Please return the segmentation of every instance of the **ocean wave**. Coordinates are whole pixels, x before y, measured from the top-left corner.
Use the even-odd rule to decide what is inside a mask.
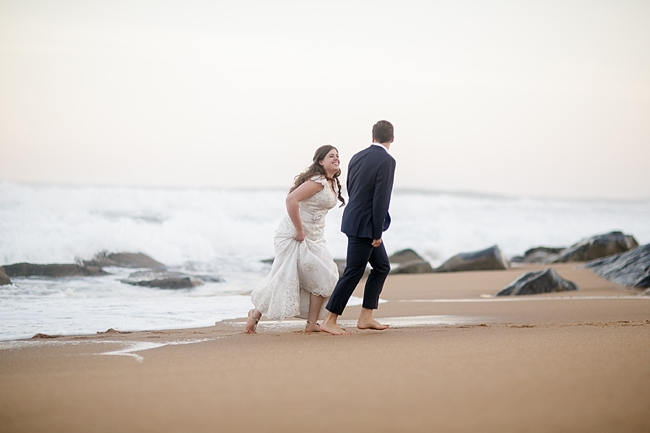
[[[208,325],[218,317],[229,318],[244,314],[250,303],[246,294],[261,283],[270,266],[259,261],[273,257],[273,232],[285,211],[284,190],[237,190],[105,187],[73,187],[0,183],[0,265],[19,262],[46,263],[70,263],[78,259],[91,259],[98,251],[120,252],[142,252],[167,265],[170,270],[221,278],[224,282],[211,282],[193,289],[176,292],[132,286],[119,282],[133,270],[115,268],[105,277],[54,280],[40,279],[14,279],[14,285],[0,287],[0,316],[4,317],[0,339],[31,335],[37,332],[72,333],[111,327],[135,329]],[[650,201],[634,201],[543,199],[494,196],[481,194],[425,193],[421,191],[395,190],[391,204],[392,225],[383,237],[389,253],[405,248],[412,248],[436,265],[458,252],[477,250],[497,243],[507,256],[517,255],[534,246],[567,246],[585,237],[618,229],[634,235],[640,244],[650,243]],[[335,208],[327,216],[326,242],[334,257],[345,257],[347,239],[339,230],[343,209]]]

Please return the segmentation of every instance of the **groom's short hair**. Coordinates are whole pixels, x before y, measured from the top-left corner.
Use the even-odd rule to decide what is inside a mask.
[[[380,143],[384,143],[391,142],[394,138],[394,130],[393,125],[389,122],[385,120],[380,120],[374,125],[372,129],[372,133],[373,141]]]

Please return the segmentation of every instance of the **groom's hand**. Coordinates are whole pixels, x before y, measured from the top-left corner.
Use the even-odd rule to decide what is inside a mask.
[[[375,248],[379,247],[381,245],[382,241],[381,239],[373,239],[372,242],[372,246]]]

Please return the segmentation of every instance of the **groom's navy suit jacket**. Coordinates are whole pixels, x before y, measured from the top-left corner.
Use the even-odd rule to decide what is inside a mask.
[[[343,213],[341,230],[347,235],[361,238],[380,239],[383,232],[389,227],[391,219],[388,211],[390,202],[396,162],[383,147],[372,145],[353,156],[348,167],[347,186],[349,201]]]

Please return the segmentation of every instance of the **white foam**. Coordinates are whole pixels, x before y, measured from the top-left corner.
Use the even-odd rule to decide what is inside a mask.
[[[113,251],[142,251],[169,265],[193,262],[238,272],[260,259],[273,256],[272,235],[278,221],[285,212],[285,190],[238,190],[38,186],[0,182],[0,264],[27,261],[41,263],[71,262],[76,257],[88,258],[102,249]],[[383,236],[390,251],[408,247],[423,253],[435,264],[460,251],[471,251],[497,243],[507,255],[521,254],[530,247],[539,245],[562,246],[594,234],[620,229],[633,234],[641,244],[650,242],[650,201],[562,200],[500,197],[462,194],[409,192],[395,191],[391,203],[392,226]],[[334,256],[345,257],[347,239],[339,232],[342,210],[336,207],[327,216],[326,240]]]
[[[140,352],[170,345],[180,345],[202,343],[200,342],[211,341],[211,339],[196,339],[192,340],[176,341],[156,343],[158,342],[143,342],[139,341],[127,342],[118,342],[127,345],[127,347],[118,350],[100,353],[99,355],[116,356],[126,356],[133,357],[136,361],[141,363],[144,361],[144,357],[136,352]]]

